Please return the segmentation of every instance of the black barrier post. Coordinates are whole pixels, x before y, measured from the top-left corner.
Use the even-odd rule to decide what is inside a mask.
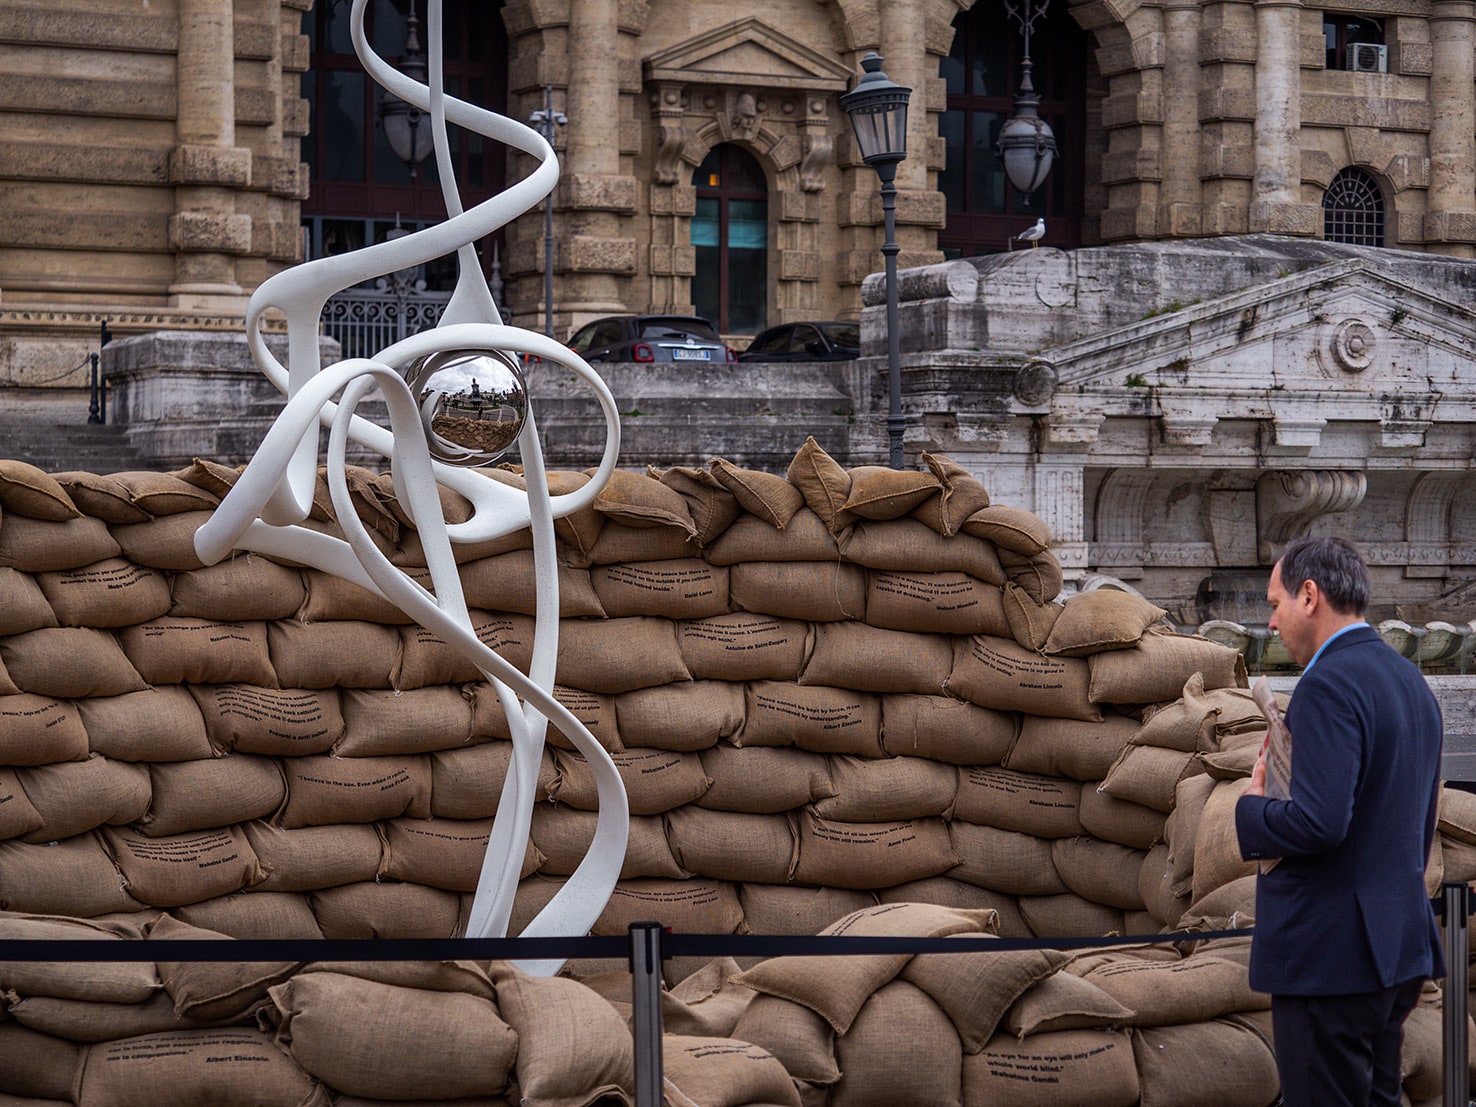
[[[1443,997],[1442,1026],[1443,1034],[1444,1104],[1465,1107],[1469,1102],[1469,1063],[1467,1029],[1468,1017],[1469,953],[1468,941],[1470,889],[1465,882],[1444,882],[1442,886],[1445,951],[1447,966]]]
[[[635,1107],[662,1107],[663,1083],[661,989],[664,927],[659,923],[633,923],[629,928],[633,999],[633,1032],[635,1091]]]

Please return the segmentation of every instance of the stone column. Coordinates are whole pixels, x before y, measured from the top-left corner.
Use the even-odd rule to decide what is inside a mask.
[[[1301,5],[1293,0],[1256,0],[1257,51],[1255,68],[1256,108],[1254,139],[1255,160],[1249,226],[1251,231],[1287,234],[1314,233],[1315,228],[1299,226],[1298,211],[1300,196],[1300,153],[1299,138],[1301,95],[1299,62]]]
[[[622,101],[620,71],[622,37],[619,27],[619,0],[572,0],[569,6],[569,68],[564,168],[558,195],[565,212],[557,246],[556,271],[562,270],[566,284],[554,294],[557,304],[577,317],[625,310],[621,278],[635,272],[635,240],[621,237],[624,221],[622,214],[635,210],[634,178],[622,177],[620,146]]]
[[[235,273],[235,256],[247,252],[251,244],[251,218],[235,212],[234,190],[250,183],[250,152],[235,145],[234,17],[232,0],[178,0],[179,35],[176,68],[177,95],[176,144],[171,153],[169,171],[175,190],[175,213],[169,221],[169,242],[176,255],[175,281],[170,287],[171,306],[189,309],[240,309],[242,292]]]
[[[1469,0],[1437,0],[1432,5],[1430,21],[1433,52],[1433,64],[1430,88],[1431,116],[1430,144],[1431,174],[1424,237],[1431,251],[1466,258],[1476,256],[1476,137],[1476,4]]]
[[[1200,179],[1199,57],[1200,6],[1197,0],[1167,0],[1164,7],[1164,116],[1161,149],[1161,186],[1158,233],[1174,236],[1199,236],[1202,225],[1202,191]]]

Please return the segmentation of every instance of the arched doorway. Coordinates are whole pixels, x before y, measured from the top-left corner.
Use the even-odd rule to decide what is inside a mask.
[[[734,144],[715,145],[691,178],[697,190],[697,210],[691,224],[691,239],[695,252],[696,271],[692,279],[692,298],[696,312],[712,321],[722,334],[754,334],[766,326],[768,291],[767,237],[768,225],[768,185],[762,166],[753,156]]]
[[[938,244],[948,257],[964,257],[1007,250],[1010,238],[1028,228],[1040,216],[1046,219],[1047,234],[1043,244],[1066,248],[1080,245],[1085,181],[1086,80],[1089,56],[1088,36],[1071,17],[1067,0],[1054,0],[1031,33],[1032,83],[1041,97],[1039,112],[1054,130],[1059,150],[1057,163],[1046,183],[1033,194],[1022,194],[1008,184],[996,148],[1000,128],[1015,112],[1013,100],[1019,87],[1022,39],[1016,22],[1006,14],[1004,0],[981,0],[955,18],[952,50],[940,63],[940,75],[947,81],[947,109],[939,118],[939,132],[946,142],[946,162],[938,183],[946,198],[947,222]]]

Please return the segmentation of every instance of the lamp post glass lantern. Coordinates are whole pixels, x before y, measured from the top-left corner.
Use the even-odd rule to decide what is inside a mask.
[[[907,107],[912,89],[892,83],[881,69],[883,58],[873,51],[862,58],[863,75],[854,88],[840,97],[840,104],[849,117],[862,161],[875,169],[880,180],[884,227],[884,246],[887,316],[889,413],[887,419],[890,467],[901,470],[904,463],[903,436],[905,421],[901,411],[900,354],[896,260],[899,249],[895,235],[896,166],[906,158]]]
[[[418,175],[419,163],[429,155],[434,146],[434,136],[425,113],[392,93],[385,91],[380,98],[379,117],[391,150],[409,166],[413,182]],[[405,52],[398,67],[403,74],[418,83],[425,83],[427,70],[426,61],[419,38],[419,20],[412,8],[406,20]]]
[[[1024,41],[1020,87],[1013,104],[1017,113],[1002,126],[997,145],[1007,178],[1018,191],[1028,194],[1041,187],[1052,168],[1058,150],[1051,127],[1038,114],[1040,98],[1033,85],[1030,40],[1033,24],[1044,16],[1049,0],[1034,4],[1029,0],[1022,0],[1022,7],[1006,2],[1006,13],[1020,25]]]

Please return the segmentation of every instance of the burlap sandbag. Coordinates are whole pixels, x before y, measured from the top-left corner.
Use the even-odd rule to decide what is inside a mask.
[[[1088,784],[1083,787],[1080,811],[1081,824],[1087,833],[1105,841],[1138,849],[1150,848],[1162,839],[1165,832],[1166,816],[1159,810],[1112,796],[1100,788]]]
[[[78,510],[87,515],[94,516],[110,524],[127,524],[147,521],[152,516],[133,502],[128,489],[110,476],[80,471],[69,471],[51,474]]]
[[[779,1060],[793,1080],[822,1088],[832,1085],[841,1077],[835,1058],[835,1031],[822,1015],[799,1002],[760,993],[749,1004],[733,1030],[733,1038],[760,1046]]]
[[[416,754],[466,745],[472,741],[472,706],[454,686],[434,686],[404,691],[345,689],[342,693],[344,732],[331,751],[338,757],[372,757]]]
[[[222,751],[278,756],[299,756],[326,753],[344,734],[344,720],[336,689],[269,689],[246,684],[192,685],[188,689],[198,707],[211,745]]]
[[[168,613],[178,617],[194,617],[225,621],[238,621],[250,619],[287,619],[297,614],[308,598],[301,571],[285,567],[266,558],[246,554],[231,557],[213,566],[175,574],[171,582],[172,606]]]
[[[901,694],[882,696],[882,747],[892,757],[907,756],[960,765],[987,765],[1001,762],[1015,739],[1019,724],[1018,717],[1012,713],[994,711],[953,697]]]
[[[1152,746],[1129,745],[1122,752],[1102,782],[1101,789],[1109,795],[1167,813],[1172,810],[1177,787],[1181,781],[1204,770],[1198,754]]]
[[[118,632],[119,643],[138,672],[149,684],[202,683],[244,683],[270,687],[277,683],[268,646],[267,624],[260,622],[220,622],[202,619],[168,617],[124,628]]]
[[[0,962],[0,989],[22,996],[50,997],[121,1005],[144,1002],[157,994],[162,986],[153,962],[62,961],[35,961]],[[142,932],[123,925],[17,913],[0,914],[0,940],[21,940],[63,943],[76,940],[105,941],[141,938]]]
[[[739,613],[684,621],[678,624],[678,639],[683,659],[693,678],[732,681],[767,680],[794,681],[799,675],[810,647],[810,629],[801,621],[747,613]]]
[[[1139,1101],[1140,1088],[1132,1044],[1126,1031],[1092,1029],[1036,1034],[1021,1040],[1007,1034],[997,1034],[981,1052],[963,1058],[963,1102],[970,1104],[1008,1103],[1013,1107],[1055,1107],[1068,1103],[1076,1107],[1135,1107]]]
[[[101,833],[132,897],[153,907],[170,908],[227,895],[259,881],[264,874],[243,832],[236,826],[161,837],[146,837],[134,831],[109,828]]]
[[[10,1006],[9,1014],[21,1025],[29,1029],[84,1044],[104,1042],[156,1033],[207,1028],[219,1025],[245,1025],[254,1022],[255,1008],[229,1019],[217,1020],[192,1019],[176,1015],[170,996],[162,991],[142,1003],[102,1003],[86,1000],[37,997],[21,999]],[[4,1107],[62,1107],[50,1100],[42,1102],[27,1100],[17,1102],[0,1093],[0,1104]]]
[[[990,826],[977,825],[955,818],[948,825],[951,842],[961,862],[947,873],[951,878],[1012,895],[1050,895],[1067,891],[1052,863],[1050,841],[1027,834]]]
[[[763,884],[783,884],[791,878],[798,859],[798,844],[792,818],[785,814],[761,815],[702,809],[694,806],[670,812],[667,817],[667,834],[673,854],[683,869],[704,876],[733,881],[753,881]]]
[[[46,820],[30,801],[22,787],[15,771],[11,769],[0,768],[0,840],[17,838],[44,826]]]
[[[1457,788],[1442,788],[1439,799],[1437,819],[1437,830],[1444,836],[1466,844],[1476,845],[1476,794]]]
[[[625,748],[620,733],[614,697],[555,684],[552,695],[588,729],[592,737],[607,751],[615,752]],[[462,686],[461,693],[471,704],[471,735],[474,740],[510,740],[512,733],[504,705],[496,687],[487,681]],[[546,736],[549,746],[571,750],[577,747],[559,726],[550,724]]]
[[[1169,847],[1172,878],[1177,895],[1191,891],[1195,847],[1199,825],[1206,803],[1217,785],[1216,781],[1205,773],[1184,779],[1177,788],[1174,811],[1166,819],[1164,837]]]
[[[94,832],[47,844],[0,842],[0,910],[88,918],[116,912],[137,912],[146,906],[130,896],[116,867]]]
[[[845,523],[858,519],[881,521],[897,519],[904,516],[941,491],[941,483],[935,473],[893,469],[882,466],[862,466],[851,470],[851,487],[845,502],[838,513],[836,523]]]
[[[1103,588],[1077,594],[1066,601],[1043,648],[1045,654],[1082,657],[1109,650],[1128,648],[1136,645],[1146,630],[1166,617],[1165,611],[1139,596],[1115,589]]]
[[[193,761],[154,764],[149,767],[153,802],[135,825],[143,834],[154,837],[245,822],[274,815],[287,797],[280,764],[275,759],[242,754]]]
[[[1441,848],[1443,863],[1444,881],[1469,883],[1476,879],[1476,846],[1450,837],[1441,836]]]
[[[1041,980],[1052,977],[1070,958],[1060,951],[1038,949],[916,955],[902,971],[900,977],[926,992],[948,1015],[966,1053],[977,1053],[985,1046],[1006,1013],[1021,994]]]
[[[498,1009],[516,1034],[516,1080],[524,1107],[584,1107],[607,1095],[627,1104],[633,1099],[634,1055],[630,1033],[620,1015],[599,995],[572,980],[555,977],[530,977],[506,962],[492,965]]]
[[[58,625],[57,619],[33,575],[5,567],[0,567],[0,637]]]
[[[1056,622],[1064,608],[1059,603],[1038,601],[1012,580],[1003,585],[1002,594],[1003,608],[1012,635],[1021,646],[1031,650],[1040,651],[1048,640]]]
[[[118,558],[111,558],[83,567],[36,574],[36,579],[61,626],[122,627],[155,619],[167,613],[171,606],[169,583],[161,572]]]
[[[1097,934],[1105,935],[1125,933],[1124,913],[1119,909],[1094,902],[1070,892],[1054,895],[1023,895],[1019,897],[1020,911],[1034,935],[1046,939]]]
[[[410,882],[457,892],[476,892],[492,826],[491,819],[465,820],[398,818],[381,824],[385,842],[382,862],[378,875],[394,880]],[[529,841],[525,845],[520,877],[525,877],[538,869],[544,859]]]
[[[1178,700],[1148,709],[1144,714],[1144,723],[1132,740],[1133,745],[1148,745],[1189,752],[1211,752],[1217,748],[1216,729],[1219,707],[1204,690],[1203,674],[1196,672],[1188,678]]]
[[[349,884],[314,892],[309,897],[313,914],[326,939],[410,938],[447,938],[457,935],[464,924],[462,899],[458,894],[413,883],[378,881]]]
[[[1136,704],[1161,703],[1178,699],[1189,677],[1196,672],[1202,673],[1206,689],[1247,686],[1243,656],[1234,649],[1197,636],[1148,631],[1133,648],[1111,650],[1088,657],[1091,673],[1090,699],[1094,703]]]
[[[1005,612],[1002,590],[997,586],[979,581],[961,572],[927,573],[874,569],[869,571],[865,618],[870,625],[889,629],[927,633],[1011,635],[1013,630]]]
[[[166,685],[117,696],[82,699],[75,702],[92,751],[118,760],[156,762],[184,761],[206,758],[214,753],[199,707],[187,687]]]
[[[325,937],[306,896],[293,893],[251,890],[174,908],[170,915],[196,926],[217,931],[242,940],[290,938],[316,941]]]
[[[510,742],[494,742],[459,750],[438,752],[431,755],[431,816],[438,818],[483,818],[495,815],[504,781],[513,756],[513,748]],[[546,747],[541,753],[534,796],[535,802],[546,800],[556,772],[550,752]]]
[[[786,956],[762,962],[743,973],[738,982],[761,993],[801,1004],[820,1015],[838,1033],[847,1033],[863,1005],[877,989],[894,979],[911,958],[910,953],[848,956],[843,958],[816,956]],[[973,912],[919,903],[881,905],[857,911],[823,930],[825,935],[939,937],[978,932],[993,924],[992,912]],[[810,1079],[791,1070],[793,1076]],[[746,1020],[740,1020],[738,1034]]]
[[[676,1107],[743,1107],[755,1103],[800,1107],[801,1102],[793,1082],[782,1064],[767,1051],[758,1046],[728,1038],[703,1037],[666,1033],[662,1041],[663,1095]]]
[[[698,754],[646,749],[616,751],[610,755],[624,784],[630,812],[636,815],[659,814],[698,800],[707,791],[709,781]],[[553,755],[558,775],[551,792],[553,801],[584,810],[597,810],[599,805],[594,773],[583,755],[574,751],[556,750]]]
[[[738,610],[815,622],[864,619],[866,615],[867,572],[863,567],[835,561],[759,562],[736,563],[729,568],[730,599]]]
[[[809,436],[791,461],[786,474],[787,478],[803,495],[806,505],[830,526],[849,495],[852,482],[851,474],[820,446],[813,436]]]
[[[1038,604],[1048,603],[1060,595],[1064,582],[1061,566],[1050,550],[1027,556],[1000,546],[998,550],[999,561],[1009,581],[1017,585]]]
[[[1179,961],[1148,961],[1129,956],[1095,967],[1086,977],[1135,1013],[1130,1025],[1145,1027],[1199,1022],[1236,1012],[1269,1009],[1271,997],[1251,991],[1245,965],[1208,955],[1194,955]]]
[[[804,687],[783,682],[762,681],[745,684],[745,718],[742,729],[730,739],[735,746],[796,746],[819,753],[843,753],[865,757],[885,757],[880,741],[881,701],[875,694],[843,688],[820,686]]]
[[[300,971],[307,974],[320,972],[351,976],[361,980],[420,990],[469,994],[495,1003],[495,989],[487,970],[488,963],[467,960],[433,961],[428,960],[396,961],[385,960],[351,961],[332,960],[306,963]]]
[[[461,567],[463,593],[468,605],[473,608],[532,615],[536,613],[536,591],[537,579],[533,553],[530,549],[514,551],[468,562]],[[559,564],[556,568],[560,615],[565,618],[586,617],[604,617],[606,612],[591,582],[591,574],[588,569]]]
[[[626,937],[634,923],[659,923],[681,934],[733,934],[742,926],[742,907],[738,901],[738,887],[730,881],[699,877],[692,880],[656,880],[649,878],[620,881],[592,928],[592,934]]]
[[[669,561],[641,561],[599,566],[589,571],[591,582],[604,614],[610,617],[653,616],[669,618],[699,618],[724,614],[731,610],[728,595],[728,572],[726,567],[710,565],[698,557]],[[567,617],[577,613],[560,611]]]
[[[88,735],[75,705],[52,697],[21,693],[0,696],[0,764],[12,766],[29,766],[81,761],[87,758],[89,750]]]
[[[1051,542],[1051,534],[1044,521],[1032,513],[1021,508],[1004,505],[989,505],[976,511],[963,521],[962,531],[985,539],[1002,549],[1026,556],[1032,556],[1047,551]]]
[[[911,512],[912,516],[946,537],[957,534],[965,520],[982,508],[989,506],[990,498],[985,486],[963,466],[949,458],[923,451],[920,457],[942,486],[939,495],[925,500]]]
[[[702,552],[709,564],[724,566],[750,562],[801,562],[810,561],[833,562],[839,560],[840,554],[835,538],[826,524],[814,511],[807,507],[795,513],[783,530],[778,529],[753,514],[742,514]]]
[[[875,895],[871,892],[845,889],[745,882],[738,889],[747,930],[756,934],[791,935],[814,935],[850,913],[876,905]]]
[[[390,687],[401,646],[400,636],[396,628],[360,621],[308,623],[286,620],[267,623],[267,632],[271,663],[276,679],[266,683],[283,688],[306,689]],[[400,687],[421,686],[405,684]]]
[[[1067,972],[1057,972],[1033,985],[1013,1003],[1000,1022],[1004,1029],[1021,1040],[1032,1034],[1096,1028],[1119,1028],[1126,1025],[1134,1014],[1089,980]]]
[[[270,987],[288,979],[298,968],[297,962],[159,961],[158,971],[165,990],[172,999],[175,1013],[181,1016],[204,1020],[224,1019],[241,1014],[265,998]],[[158,941],[222,940],[228,937],[217,932],[183,923],[166,914],[153,921],[147,933],[148,938]]]
[[[875,889],[941,874],[952,869],[958,861],[945,822],[940,817],[858,823],[826,819],[807,807],[799,815],[799,857],[792,876],[799,882],[857,889]]]
[[[308,1073],[338,1090],[385,1099],[430,1095],[443,1098],[498,1093],[506,1086],[519,1045],[518,1038],[490,1001],[470,994],[404,988],[329,972],[303,973],[269,991],[278,1012],[277,1044]]]
[[[993,547],[986,541],[962,533],[947,539],[923,523],[910,519],[896,519],[884,522],[859,523],[841,535],[840,548],[844,559],[871,569],[893,570],[907,572],[960,572],[992,585],[1003,586],[1008,578]]]
[[[1136,719],[1105,710],[1100,721],[1058,718],[1027,714],[1021,717],[1019,734],[1004,759],[1005,766],[1017,771],[1096,782],[1102,780],[1140,725]]]
[[[799,677],[800,685],[818,685],[887,693],[941,694],[952,666],[950,640],[941,636],[883,629],[852,622],[815,624],[813,649]]]
[[[735,747],[726,743],[720,743],[700,753],[702,766],[711,783],[697,802],[699,806],[716,810],[753,814],[771,814],[789,811],[836,794],[827,759],[822,755],[798,749],[756,746]]]
[[[959,768],[957,796],[951,817],[966,822],[997,827],[1042,838],[1071,837],[1082,833],[1079,810],[1083,788],[1078,782],[1017,772],[1004,768],[975,766]]]
[[[374,826],[349,824],[291,829],[277,827],[266,821],[251,821],[241,827],[265,874],[256,887],[259,891],[303,892],[374,879],[380,868],[382,847],[381,837]]]
[[[25,841],[48,842],[68,838],[103,825],[130,823],[144,816],[150,805],[151,793],[148,768],[93,755],[86,760],[20,769],[16,772],[28,799],[43,820],[43,826],[25,836]]]
[[[664,485],[677,493],[685,502],[696,529],[695,539],[698,545],[704,547],[725,531],[743,511],[734,495],[707,469],[684,467],[674,467],[660,472],[657,479]]]
[[[702,553],[694,532],[695,524],[678,525],[632,526],[610,518],[605,524],[585,555],[580,556],[570,552],[565,556],[572,565],[589,567],[648,561],[676,560],[701,557]]]
[[[211,511],[195,511],[152,519],[148,522],[110,527],[112,537],[128,559],[139,564],[172,571],[196,570],[205,567],[194,549],[194,536],[199,527],[213,515]]]
[[[560,682],[586,691],[614,694],[640,688],[690,680],[691,675],[682,659],[674,625],[670,620],[642,617],[582,622],[560,627],[557,664]]]
[[[1253,873],[1247,873],[1215,888],[1201,897],[1194,897],[1185,907],[1179,920],[1180,926],[1192,926],[1204,923],[1217,928],[1240,927],[1252,924],[1255,916],[1257,876]]]
[[[682,751],[702,750],[738,732],[744,722],[744,686],[724,681],[694,681],[686,683],[635,690],[616,697],[615,705],[620,734],[629,736],[629,746]]]
[[[1217,1019],[1210,1021],[1170,1027],[1143,1027],[1133,1031],[1133,1047],[1140,1075],[1142,1107],[1174,1107],[1191,1104],[1212,1103],[1226,1107],[1262,1107],[1276,1099],[1280,1084],[1274,1054],[1263,1036],[1240,1019]]]
[[[1013,639],[981,635],[955,639],[952,670],[945,683],[949,693],[985,707],[1047,716],[1099,721],[1103,718],[1100,709],[1088,699],[1089,673],[1087,661],[1070,658],[1047,658],[1019,646]]]
[[[958,772],[953,766],[917,757],[892,757],[879,760],[833,755],[830,759],[830,773],[835,795],[815,801],[814,810],[820,817],[847,822],[870,822],[944,815],[953,807],[958,787]]]
[[[198,484],[187,481],[177,474],[138,470],[110,474],[113,480],[128,490],[132,502],[152,516],[172,515],[190,511],[212,510],[220,503],[220,497]]]
[[[1221,783],[1211,793],[1205,804],[1195,839],[1192,890],[1194,900],[1200,900],[1214,890],[1238,878],[1256,872],[1256,863],[1242,859],[1235,825],[1235,807],[1249,784],[1248,780]]]
[[[836,1040],[836,1059],[843,1076],[831,1089],[830,1103],[839,1107],[887,1107],[905,1102],[935,1104],[941,1107],[961,1104],[962,1047],[949,1016],[921,989],[900,978],[882,986],[865,1002],[849,1029]]]
[[[99,696],[117,696],[146,689],[148,685],[131,663],[112,634],[100,629],[59,627],[40,629],[0,640],[0,658],[10,682],[19,690],[49,697],[75,699]]]
[[[287,783],[287,800],[276,820],[282,827],[293,828],[340,823],[367,823],[403,815],[423,818],[429,816],[431,775],[426,757],[342,758],[315,756],[283,759],[282,764]]]
[[[1017,897],[985,888],[946,876],[938,876],[910,882],[874,892],[880,903],[921,902],[974,911],[992,911],[996,919],[995,930],[1002,937],[1034,937],[1019,911]]]
[[[532,842],[546,858],[539,871],[553,875],[571,875],[587,853],[593,839],[598,817],[596,812],[539,804],[534,809],[531,825]],[[691,874],[678,863],[667,840],[663,818],[659,816],[633,816],[630,821],[629,839],[621,870],[621,878],[658,877],[678,880]]]
[[[1143,910],[1145,905],[1138,887],[1138,878],[1147,852],[1088,836],[1058,839],[1052,843],[1052,860],[1059,875],[1070,890],[1088,900],[1125,910]]]
[[[306,594],[299,610],[293,613],[303,622],[315,623],[345,620],[358,620],[389,625],[407,625],[415,621],[403,609],[368,588],[333,574],[311,569],[301,570]],[[403,570],[412,581],[432,590],[433,586],[428,569],[408,568]]]
[[[0,527],[0,566],[32,573],[78,568],[120,555],[120,546],[102,520],[89,517],[73,518],[63,522],[42,521],[7,512]]]
[[[183,1107],[212,1102],[242,1103],[255,1107],[327,1107],[329,1095],[283,1051],[274,1046],[270,1034],[247,1027],[166,1032],[93,1045],[87,1051],[77,1085],[76,1102],[80,1107]]]
[[[12,1101],[18,1107],[58,1107],[72,1102],[75,1081],[82,1059],[82,1050],[76,1043],[32,1030],[14,1022],[0,1022],[0,1054],[6,1058],[6,1063],[0,1066],[0,1095],[19,1097]]]

